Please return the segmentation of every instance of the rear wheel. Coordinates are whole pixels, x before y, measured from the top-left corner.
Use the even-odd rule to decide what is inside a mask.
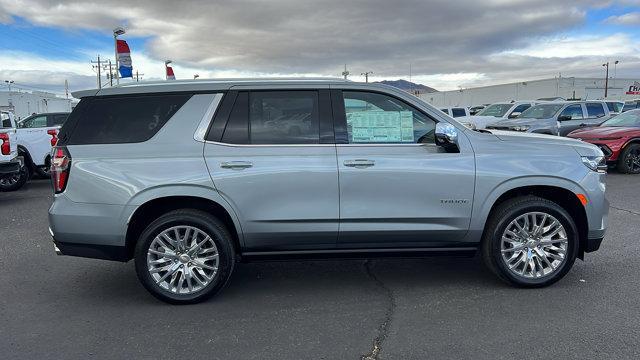
[[[0,191],[6,192],[19,190],[28,180],[29,176],[26,166],[23,166],[19,172],[13,174],[0,176]]]
[[[617,168],[622,173],[636,174],[640,174],[640,144],[636,143],[627,145],[620,155]]]
[[[214,295],[224,288],[232,273],[235,261],[232,239],[224,224],[210,214],[196,210],[187,209],[173,211],[161,216],[147,227],[138,240],[135,251],[135,265],[139,280],[150,293],[159,299],[174,304],[194,303],[202,301]]]
[[[554,202],[534,196],[527,196],[508,200],[497,207],[489,218],[483,239],[482,250],[484,262],[497,276],[511,285],[525,287],[543,287],[554,283],[566,275],[574,263],[577,253],[579,240],[577,229],[573,220],[567,211]]]

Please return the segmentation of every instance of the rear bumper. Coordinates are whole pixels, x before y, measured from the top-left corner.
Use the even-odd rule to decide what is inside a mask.
[[[83,244],[58,242],[53,238],[54,250],[57,255],[63,255],[99,259],[115,261],[127,262],[129,259],[128,253],[125,247]]]
[[[21,170],[22,164],[21,160],[17,159],[12,160],[8,162],[4,162],[0,163],[0,175],[8,175],[17,173]]]

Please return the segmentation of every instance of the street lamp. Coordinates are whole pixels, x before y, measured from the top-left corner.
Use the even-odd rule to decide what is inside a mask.
[[[15,83],[14,82],[13,80],[4,80],[8,87],[8,104],[9,108],[12,108],[13,106],[12,101],[11,84]]]
[[[368,79],[369,75],[372,75],[373,73],[373,71],[369,71],[367,72],[361,73],[362,76],[365,76],[366,83],[368,83]]]
[[[616,86],[617,69],[617,64],[621,61],[617,60],[614,63],[614,75],[613,79],[614,85],[613,83],[614,89]]]
[[[119,62],[117,46],[117,37],[126,33],[125,29],[121,27],[116,27],[113,31],[114,40],[115,60],[115,64],[116,72],[115,70],[116,76],[116,83],[118,86],[119,82]]]

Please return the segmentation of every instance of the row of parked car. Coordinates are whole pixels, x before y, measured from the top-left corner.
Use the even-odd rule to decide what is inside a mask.
[[[469,128],[479,130],[524,132],[550,135],[566,136],[579,139],[599,146],[605,155],[610,166],[616,167],[620,172],[636,174],[640,173],[640,101],[570,101],[549,98],[532,101],[516,101],[491,104],[485,107],[475,115],[470,115],[470,109],[458,107],[440,109]]]
[[[48,113],[34,114],[24,119],[17,121],[13,113],[2,111],[0,117],[0,191],[14,191],[20,189],[32,176],[49,177],[51,147],[57,143],[59,130],[66,120],[70,113]]]

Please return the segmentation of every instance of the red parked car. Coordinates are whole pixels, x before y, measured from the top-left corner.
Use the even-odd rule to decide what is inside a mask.
[[[640,109],[626,112],[611,118],[603,123],[599,126],[576,130],[568,134],[567,136],[585,141],[596,145],[601,148],[610,164],[615,165],[620,172],[625,173],[640,174]]]

